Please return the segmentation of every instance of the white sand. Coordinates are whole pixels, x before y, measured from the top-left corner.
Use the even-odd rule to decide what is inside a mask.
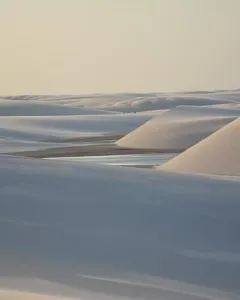
[[[234,109],[225,109],[209,107],[197,107],[181,106],[163,113],[160,117],[157,117],[149,121],[116,142],[118,146],[129,148],[152,149],[171,150],[175,151],[184,150],[192,146],[227,124],[232,121],[237,117],[240,116],[240,110]]]
[[[68,297],[56,296],[47,295],[43,293],[33,293],[26,291],[10,290],[12,289],[6,290],[8,289],[0,289],[0,299],[3,300],[71,300],[82,299],[80,298],[72,298]]]
[[[186,175],[135,169],[105,167],[96,165],[23,158],[0,156],[0,291],[12,290],[12,300],[15,296],[24,299],[37,299],[37,294],[69,298],[78,295],[77,299],[134,299],[153,300],[160,299],[183,300],[232,300],[239,299],[240,293],[239,289],[240,267],[239,261],[240,245],[238,230],[240,223],[239,213],[240,209],[240,181],[235,178],[217,178],[209,176]],[[17,295],[16,290],[22,292]]]
[[[71,101],[71,97],[69,100],[61,100],[61,97],[53,96],[50,99],[55,99],[55,103],[51,103],[51,100],[47,101],[43,95],[41,99],[33,96],[33,98],[26,96],[25,100],[20,97],[21,100],[4,99],[0,99],[0,153],[6,153],[22,151],[43,149],[60,146],[53,143],[61,141],[67,143],[65,146],[71,146],[66,140],[73,139],[77,140],[83,137],[96,137],[108,135],[114,135],[123,134],[133,130],[151,118],[156,112],[141,113],[140,115],[134,114],[112,113],[93,108],[85,108],[71,107],[63,105],[62,101]]]
[[[123,134],[133,130],[151,118],[149,115],[140,114],[128,115],[119,114],[117,115],[97,115],[61,116],[28,116],[0,117],[0,122],[1,126],[0,131],[0,153],[13,152],[21,151],[23,149],[27,150],[48,148],[57,146],[49,144],[56,142],[71,139],[80,139],[84,137],[97,137],[110,134],[113,135]]]
[[[159,168],[163,170],[178,172],[182,172],[199,173],[223,175],[236,176],[240,176],[240,118],[237,119],[197,144],[185,151],[185,152],[174,158]]]
[[[217,116],[226,117],[235,115],[236,102],[237,92],[232,92],[234,96],[233,100],[228,100],[229,93],[225,93],[223,98],[218,99],[218,93],[188,94],[190,93],[174,94],[156,94],[152,93],[146,94],[79,95],[79,96],[67,95],[31,96],[29,95],[4,97],[0,98],[0,134],[1,138],[0,145],[0,153],[37,149],[43,149],[52,147],[51,143],[71,139],[76,139],[87,136],[90,137],[108,134],[115,135],[128,133],[140,126],[153,117],[161,115],[164,119],[170,120],[180,119],[186,121],[186,117],[193,121],[193,117]],[[202,138],[213,131],[218,129],[226,120],[216,120],[213,126],[205,129],[200,138]],[[171,108],[181,104],[191,104],[197,107],[180,107],[167,112],[157,108]],[[151,148],[152,139],[149,142],[150,146],[143,143],[144,148]],[[207,107],[201,109],[201,115],[199,112],[199,105],[207,105]],[[221,105],[225,107],[211,109],[212,106]],[[114,111],[116,107],[119,113],[113,113],[105,110]],[[137,108],[138,113],[130,113],[137,110],[134,108]],[[197,137],[193,142],[199,141]],[[181,126],[185,127],[185,123]],[[129,145],[134,148],[134,145]]]
[[[108,114],[112,114],[112,112],[108,112],[95,109],[91,109],[81,108],[80,107],[76,108],[65,106],[58,104],[53,104],[38,102],[30,100],[8,100],[0,99],[0,116],[45,116],[68,115],[95,115]]]
[[[42,96],[44,95],[28,96],[30,95],[9,97],[7,99],[24,100],[29,102],[34,101],[40,101],[46,103],[50,103],[59,105],[60,103],[69,107],[74,107],[97,108],[103,110],[123,112],[127,113],[154,110],[171,109],[181,105],[196,105],[196,106],[224,104],[228,105],[228,103],[239,102],[240,91],[236,90],[237,91],[194,92],[188,93],[131,93],[109,94],[76,95],[50,95]]]
[[[121,300],[132,299],[153,300],[159,299],[178,300],[235,300],[240,298],[239,282],[240,274],[240,243],[237,229],[240,225],[240,177],[219,177],[190,174],[181,174],[149,170],[143,170],[117,167],[113,168],[87,164],[23,158],[0,155],[0,299],[62,300],[72,299],[97,300]],[[47,140],[113,132],[129,132],[147,121],[154,114],[163,113],[149,111],[161,108],[169,109],[181,104],[203,105],[224,104],[218,107],[196,108],[179,108],[163,115],[164,123],[180,124],[185,138],[190,127],[196,132],[216,128],[234,117],[240,91],[230,92],[196,93],[184,93],[180,95],[150,94],[132,94],[73,96],[15,96],[1,101],[0,108],[0,122],[0,150],[52,146]],[[91,110],[105,107],[105,109],[124,111],[131,113],[113,115]],[[130,114],[134,111],[143,111],[143,113]]]

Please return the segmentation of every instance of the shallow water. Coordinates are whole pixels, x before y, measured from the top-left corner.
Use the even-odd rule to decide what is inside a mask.
[[[110,165],[122,166],[143,167],[151,167],[156,165],[160,165],[166,162],[170,159],[174,157],[176,154],[132,154],[130,155],[113,155],[95,156],[91,156],[71,157],[67,157],[47,158],[49,159],[53,159],[67,161],[72,161],[82,163],[92,163]]]

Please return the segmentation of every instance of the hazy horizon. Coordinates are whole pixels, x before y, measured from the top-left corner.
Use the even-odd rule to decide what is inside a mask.
[[[240,0],[95,0],[0,0],[0,33],[1,37],[0,64],[0,91],[0,95],[29,94],[67,94],[112,93],[175,92],[235,89],[240,87]]]

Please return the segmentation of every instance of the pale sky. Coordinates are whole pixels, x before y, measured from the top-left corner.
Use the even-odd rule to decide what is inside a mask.
[[[134,92],[161,92],[191,90],[228,89],[240,87],[240,0],[0,0],[0,94],[56,94]]]

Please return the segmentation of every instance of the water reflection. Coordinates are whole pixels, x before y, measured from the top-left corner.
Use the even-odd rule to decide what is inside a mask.
[[[160,165],[166,162],[175,156],[175,154],[133,154],[129,155],[115,155],[93,156],[71,157],[67,157],[49,158],[52,159],[67,161],[72,161],[82,163],[93,163],[98,164],[113,165],[120,166],[145,167],[149,167],[157,165]]]

